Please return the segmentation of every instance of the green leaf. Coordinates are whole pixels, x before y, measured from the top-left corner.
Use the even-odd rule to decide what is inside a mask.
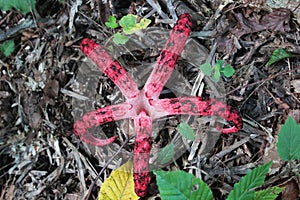
[[[221,74],[226,77],[228,78],[232,76],[235,72],[234,68],[232,66],[228,65],[225,66],[225,67],[221,69]]]
[[[161,171],[153,171],[156,176],[157,184],[160,192],[160,196],[162,200],[212,200],[213,198],[212,193],[208,185],[198,178],[193,175],[183,171],[173,171],[169,172]]]
[[[22,12],[24,15],[31,11],[35,6],[36,2],[36,0],[0,0],[0,9],[5,11],[9,10],[13,8],[17,10],[18,11]]]
[[[219,72],[224,64],[224,60],[217,60],[215,66],[215,70],[219,70]]]
[[[140,29],[144,29],[148,27],[149,24],[150,26],[151,20],[144,18],[142,18],[138,24],[137,22],[137,27]]]
[[[227,200],[253,200],[255,197],[255,193],[254,189],[257,187],[261,186],[264,182],[265,178],[266,173],[267,174],[272,162],[269,162],[252,170],[242,177],[240,181],[234,185],[234,189],[230,192],[228,197]]]
[[[163,164],[167,163],[173,159],[174,155],[174,144],[173,143],[166,145],[158,154],[158,159],[157,157],[158,163]]]
[[[132,14],[128,14],[128,15],[122,17],[120,21],[119,22],[120,26],[122,27],[125,34],[128,34],[135,33],[131,31],[135,28],[136,24],[137,16]]]
[[[220,79],[221,75],[220,70],[215,68],[214,71],[214,73],[212,77],[213,81],[218,82]]]
[[[118,24],[116,22],[116,17],[114,16],[109,16],[108,21],[109,22],[105,22],[105,25],[109,28],[110,28],[114,29],[118,27]]]
[[[276,62],[277,62],[283,59],[288,58],[293,56],[293,55],[287,52],[282,48],[277,48],[279,49],[274,50],[269,61],[268,60],[267,67],[268,67]]]
[[[262,190],[255,192],[255,199],[253,200],[275,200],[277,198],[278,194],[282,192],[285,188],[275,187],[271,187],[273,188],[267,188],[269,189]]]
[[[122,33],[117,32],[117,33],[113,35],[113,42],[117,45],[121,44],[123,45],[129,40],[127,36],[120,34]]]
[[[285,123],[286,124],[283,124],[278,135],[277,150],[281,159],[286,161],[300,159],[300,125],[297,125],[296,121],[291,117],[289,116]]]
[[[205,75],[210,76],[212,72],[212,67],[210,63],[205,63],[201,65],[200,64],[200,69]]]
[[[194,140],[195,138],[195,134],[192,128],[186,123],[183,122],[178,125],[178,129],[179,133],[187,139],[190,140]]]
[[[15,48],[15,44],[13,40],[9,40],[5,41],[5,42],[1,44],[0,49],[1,52],[7,57],[11,55]]]
[[[151,22],[151,20],[147,19],[141,19],[139,23],[137,23],[137,16],[132,14],[128,14],[128,15],[122,17],[119,23],[121,27],[122,27],[125,34],[131,34],[137,32],[139,30],[146,28]]]

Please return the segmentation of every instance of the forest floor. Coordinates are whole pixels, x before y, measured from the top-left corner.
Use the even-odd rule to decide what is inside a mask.
[[[6,56],[0,51],[0,199],[97,199],[100,187],[114,169],[133,158],[134,130],[130,121],[123,120],[104,125],[94,131],[110,136],[117,135],[118,139],[112,144],[106,147],[98,147],[84,143],[73,133],[73,123],[87,112],[103,106],[123,102],[123,97],[114,84],[89,61],[79,48],[83,38],[91,38],[109,48],[117,46],[113,44],[112,35],[121,32],[120,28],[112,29],[104,25],[113,14],[118,20],[129,13],[150,19],[151,23],[145,35],[130,35],[134,45],[128,45],[114,55],[141,86],[149,75],[152,66],[177,19],[181,13],[191,13],[193,20],[193,25],[190,40],[177,63],[176,69],[179,75],[163,89],[163,95],[193,95],[218,98],[237,110],[243,119],[243,127],[239,132],[231,134],[222,134],[213,129],[211,117],[200,117],[188,118],[184,116],[165,119],[153,125],[153,148],[151,154],[150,164],[166,171],[183,170],[200,178],[211,188],[215,199],[225,199],[236,183],[250,170],[270,161],[273,163],[262,188],[278,186],[286,188],[277,198],[289,200],[300,198],[299,160],[292,163],[297,169],[290,169],[291,163],[282,160],[277,153],[276,144],[280,129],[290,115],[298,124],[300,120],[300,59],[296,55],[300,55],[300,3],[295,1],[200,1],[176,1],[158,0],[124,1],[76,0],[63,1],[51,0],[37,0],[35,7],[26,16],[15,10],[0,11],[0,44],[12,39],[15,45],[11,54]],[[218,59],[236,69],[232,77],[221,76],[220,82],[213,81],[211,77],[203,75],[199,67],[205,62],[211,63],[213,67]],[[196,139],[192,141],[174,140],[178,135],[177,125],[182,121],[188,122],[196,134]],[[157,154],[166,146],[173,142],[175,146],[175,154],[176,158],[164,165],[157,164]],[[154,177],[148,188],[148,195],[142,199],[161,199]],[[284,49],[289,55],[272,64],[267,65],[276,49]],[[159,37],[154,43],[147,40],[149,34],[150,40]],[[122,147],[128,136],[130,140]],[[96,180],[97,175],[102,170],[100,177]]]

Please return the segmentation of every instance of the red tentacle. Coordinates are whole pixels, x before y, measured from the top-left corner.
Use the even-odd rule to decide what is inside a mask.
[[[143,110],[138,116],[134,118],[134,122],[136,131],[136,134],[134,150],[134,174],[135,192],[136,192],[138,196],[143,197],[146,195],[146,191],[149,183],[150,183],[151,179],[149,173],[149,157],[152,145],[152,121],[150,117],[146,115],[146,114]]]
[[[97,109],[97,110],[86,113],[82,118],[83,119],[77,120],[74,124],[74,133],[78,136],[79,136],[81,140],[89,144],[97,146],[104,146],[111,143],[115,140],[116,136],[106,139],[101,139],[97,138],[91,134],[88,130],[89,128],[94,127],[113,121],[123,119],[130,117],[130,109],[133,107],[129,104],[127,103],[123,103],[118,105],[106,106],[107,107]]]
[[[160,113],[155,117],[157,118],[170,115],[175,115],[179,114],[183,115],[204,116],[215,116],[213,115],[219,116],[223,118],[230,123],[234,125],[233,127],[221,129],[222,133],[231,133],[239,131],[242,127],[242,120],[239,114],[231,107],[222,102],[215,99],[202,100],[202,97],[184,97],[180,98],[165,99],[153,100],[151,101],[151,105],[155,108],[157,113]]]
[[[118,61],[114,61],[112,57],[108,54],[102,46],[96,43],[93,40],[86,38],[82,40],[82,42],[80,46],[81,49],[84,53],[86,55],[92,60],[96,63],[99,68],[99,70],[106,74],[119,88],[126,99],[131,98],[137,96],[139,92],[137,84],[134,81],[120,64]]]
[[[182,51],[186,41],[190,33],[190,29],[192,25],[191,16],[188,14],[182,14],[173,29],[170,33],[170,36],[159,56],[152,72],[145,85],[145,92],[147,97],[155,99],[159,99],[158,98],[164,86],[169,78]]]

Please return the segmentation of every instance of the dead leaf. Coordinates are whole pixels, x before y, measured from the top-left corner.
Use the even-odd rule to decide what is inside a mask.
[[[263,31],[267,30],[281,32],[286,32],[290,31],[290,25],[289,23],[291,15],[291,10],[284,8],[277,9],[273,9],[272,13],[264,14],[259,13],[255,12],[252,12],[252,15],[248,16],[247,9],[243,11],[237,10],[239,11],[232,11],[227,18],[221,19],[218,26],[220,26],[221,30],[218,30],[220,37],[216,40],[218,40],[218,51],[224,53],[231,54],[236,53],[238,48],[243,48],[238,41],[241,37],[245,35]],[[258,46],[265,41],[263,39],[258,45]],[[228,22],[230,18],[232,21]]]
[[[295,93],[300,93],[300,79],[294,79],[296,80],[292,80],[291,83],[291,84],[294,88]]]
[[[59,82],[56,80],[50,80],[48,81],[47,81],[44,89],[44,93],[48,96],[52,98],[56,98],[58,96],[59,90]]]
[[[292,178],[293,179],[289,179],[287,182],[283,183],[283,187],[285,187],[284,191],[282,193],[282,200],[297,200],[300,194],[299,191],[299,186],[296,181]]]
[[[103,200],[110,199],[119,200],[128,199],[132,200],[139,199],[139,198],[134,191],[133,169],[133,165],[131,161],[128,161],[128,162],[124,164],[112,172],[110,176],[105,180],[101,187],[99,194],[98,200]]]

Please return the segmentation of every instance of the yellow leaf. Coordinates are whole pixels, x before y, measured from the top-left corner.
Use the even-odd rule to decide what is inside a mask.
[[[99,194],[98,200],[135,200],[139,199],[134,190],[133,169],[133,165],[131,161],[128,161],[128,162],[124,164],[112,172],[110,176],[105,180],[100,189]]]

